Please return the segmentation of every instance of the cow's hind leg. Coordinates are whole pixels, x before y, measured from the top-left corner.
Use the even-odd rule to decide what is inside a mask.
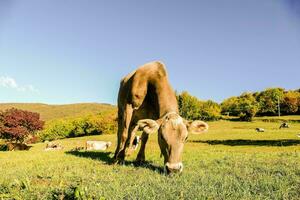
[[[141,138],[141,146],[138,154],[136,160],[137,163],[140,164],[144,162],[145,160],[145,150],[146,144],[148,140],[149,136],[149,134],[148,134],[144,132],[143,131]]]

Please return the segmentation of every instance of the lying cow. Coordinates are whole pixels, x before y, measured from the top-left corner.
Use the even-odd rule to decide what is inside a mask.
[[[140,142],[140,136],[136,136],[133,142],[133,145],[132,147],[135,151],[137,149]]]
[[[138,130],[142,130],[141,142],[141,146],[136,159],[137,162],[143,162],[145,159],[145,148],[149,135],[158,131],[158,140],[161,152],[164,157],[165,168],[168,173],[173,172],[180,172],[184,169],[181,161],[181,157],[183,150],[184,144],[188,136],[188,130],[196,134],[204,132],[208,130],[208,126],[205,122],[199,121],[193,122],[189,122],[183,119],[179,114],[178,104],[175,93],[170,84],[165,66],[160,62],[151,62],[140,67],[125,77],[121,80],[118,98],[118,124],[117,147],[114,154],[115,163],[123,162],[128,151],[132,151],[135,134]]]
[[[86,144],[86,149],[87,151],[100,150],[105,150],[109,147],[110,147],[112,143],[111,142],[99,141],[87,141]]]
[[[255,130],[258,132],[265,132],[265,129],[261,128],[256,128]]]
[[[63,148],[63,146],[61,144],[53,142],[48,142],[46,145],[45,151],[49,151],[62,150]]]
[[[24,150],[28,150],[33,146],[28,146],[27,144],[15,143],[7,143],[7,148],[9,151]]]
[[[289,124],[285,122],[281,124],[279,128],[279,129],[284,128],[289,128]]]

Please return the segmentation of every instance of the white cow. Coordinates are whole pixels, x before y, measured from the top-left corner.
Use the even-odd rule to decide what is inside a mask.
[[[93,150],[105,150],[109,147],[110,147],[112,143],[111,142],[99,141],[87,141],[86,144],[86,150],[90,151]]]
[[[256,128],[255,130],[258,132],[265,132],[265,129],[261,128]]]

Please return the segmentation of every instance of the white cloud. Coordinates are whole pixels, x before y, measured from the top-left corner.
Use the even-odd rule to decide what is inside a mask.
[[[14,78],[7,76],[1,76],[0,79],[0,87],[2,87],[14,89],[21,92],[28,92],[26,91],[34,92],[38,92],[38,90],[32,85],[26,85],[22,86],[18,84]]]

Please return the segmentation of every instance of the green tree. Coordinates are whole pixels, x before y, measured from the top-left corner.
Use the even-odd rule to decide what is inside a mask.
[[[284,89],[280,88],[270,88],[261,92],[256,98],[259,104],[259,114],[262,115],[273,115],[277,113],[278,111],[278,101],[282,102],[284,94]]]
[[[250,93],[245,93],[240,96],[238,100],[238,110],[240,111],[239,116],[241,121],[252,121],[254,116],[255,116],[259,108],[258,104],[256,100],[252,94]]]
[[[219,104],[210,100],[202,102],[199,102],[200,106],[200,119],[205,120],[217,120],[221,118],[221,108]]]
[[[191,120],[199,119],[200,117],[200,108],[198,99],[195,97],[190,95],[188,92],[185,91],[180,94],[177,96],[179,108],[180,115],[186,119]]]
[[[286,114],[294,114],[298,111],[299,107],[300,93],[295,91],[289,91],[285,93],[284,93],[282,105],[282,112],[284,112]]]
[[[256,114],[258,110],[258,104],[253,94],[249,93],[243,93],[241,96],[237,97],[232,97],[225,100],[223,102],[221,105],[222,113],[224,114],[228,113],[233,116],[239,116],[240,120],[243,121],[252,121],[253,118]]]
[[[219,104],[210,100],[208,101],[201,101],[196,97],[192,96],[187,92],[185,91],[178,95],[177,96],[179,108],[180,115],[184,118],[190,120],[216,120],[220,118],[221,116],[221,109],[219,105]]]
[[[229,98],[224,100],[221,104],[221,113],[225,115],[238,116],[240,112],[238,109],[238,101],[239,101],[238,97],[231,97]]]

